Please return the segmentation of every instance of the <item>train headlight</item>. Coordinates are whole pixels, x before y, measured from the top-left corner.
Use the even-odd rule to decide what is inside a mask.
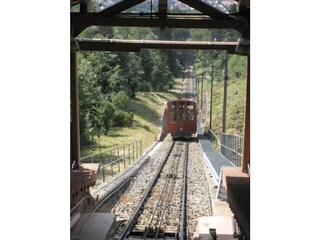
[[[183,127],[180,127],[180,131],[183,131]]]

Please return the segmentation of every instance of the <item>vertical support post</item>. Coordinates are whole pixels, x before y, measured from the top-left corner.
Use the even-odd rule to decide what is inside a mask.
[[[78,169],[80,165],[80,136],[79,113],[79,106],[78,87],[77,64],[77,51],[79,50],[79,46],[74,38],[71,38],[71,73],[70,84],[71,116],[70,129],[71,133],[70,142],[71,140],[70,147],[71,148],[70,155],[70,168],[74,161],[74,169]]]
[[[129,166],[130,164],[130,159],[131,153],[130,148],[130,144],[128,144],[128,148],[129,148],[128,152],[129,160]]]
[[[203,107],[203,87],[204,73],[202,73],[201,78],[201,111]]]
[[[226,114],[227,98],[227,88],[228,72],[228,57],[226,53],[224,61],[224,90],[223,107],[223,119],[222,132],[225,133],[226,133]]]
[[[133,142],[133,163],[135,159],[135,146]]]
[[[224,89],[223,106],[223,112],[222,129],[222,139],[221,143],[225,146],[226,145],[225,141],[225,137],[224,135],[226,132],[226,114],[227,96],[227,89],[228,71],[228,60],[227,53],[226,53],[224,61]],[[224,147],[220,149],[223,156],[225,156],[225,147]]]
[[[103,182],[105,182],[105,171],[103,166],[102,170],[103,178]]]
[[[123,148],[124,155],[123,153],[124,163],[124,169],[126,166],[126,156],[125,145]]]
[[[213,103],[212,105],[213,99],[213,73],[214,65],[212,64],[211,80],[210,95],[210,116],[209,129],[212,130],[212,107]]]
[[[142,140],[140,140],[140,156],[142,156]]]
[[[247,78],[246,97],[245,117],[244,140],[243,147],[242,158],[242,172],[247,173],[248,173],[248,165],[250,165],[250,56],[248,56],[247,61]]]
[[[136,141],[136,157],[138,160],[139,156],[139,152],[138,143],[140,142]]]
[[[111,163],[111,175],[113,178],[113,163]]]
[[[200,95],[199,90],[199,78],[200,77],[196,76],[196,85],[197,91],[196,89],[197,95],[197,102],[199,105],[199,93]]]

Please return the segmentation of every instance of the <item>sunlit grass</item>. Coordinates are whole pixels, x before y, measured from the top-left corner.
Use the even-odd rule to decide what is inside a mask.
[[[81,157],[100,152],[101,151],[105,151],[115,147],[132,143],[136,141],[142,140],[142,148],[143,152],[149,148],[157,139],[162,127],[162,119],[166,103],[166,102],[177,98],[180,93],[180,86],[182,79],[178,79],[174,88],[171,92],[167,93],[157,92],[138,92],[135,99],[131,99],[126,109],[129,112],[133,112],[134,116],[134,122],[132,127],[115,128],[111,128],[106,136],[102,136],[99,138],[94,135],[94,141],[95,143],[81,150]]]
[[[246,79],[242,79],[238,80],[228,80],[227,97],[226,120],[226,132],[229,134],[234,134],[238,135],[243,136],[244,126],[245,100],[246,102]],[[213,96],[212,119],[213,131],[217,134],[221,133],[222,129],[223,106],[224,83],[220,82],[213,85]],[[210,91],[210,87],[205,90]],[[210,96],[210,92],[208,92],[208,96]],[[209,124],[209,120],[207,120],[207,124]]]

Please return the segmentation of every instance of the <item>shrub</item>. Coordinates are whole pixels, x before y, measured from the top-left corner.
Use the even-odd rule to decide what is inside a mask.
[[[133,113],[129,113],[121,110],[117,110],[115,113],[114,118],[114,126],[117,127],[128,127],[132,126],[134,117]]]
[[[116,94],[115,94],[111,96],[112,102],[113,104],[115,109],[118,110],[124,109],[126,105],[128,102],[129,98],[125,92],[121,90],[121,91]]]

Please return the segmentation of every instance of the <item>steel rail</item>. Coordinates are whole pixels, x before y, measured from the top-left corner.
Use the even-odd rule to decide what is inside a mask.
[[[182,202],[181,217],[180,224],[179,239],[182,240],[186,239],[186,217],[187,193],[187,175],[188,167],[189,149],[189,142],[187,142],[186,147],[185,155],[184,176],[183,192],[182,197]]]
[[[146,200],[150,193],[153,187],[156,183],[160,174],[170,155],[174,147],[175,143],[174,141],[166,157],[161,166],[158,170],[151,183],[148,188],[139,204],[131,217],[128,221],[126,225],[121,233],[118,238],[119,239],[123,240],[130,229],[131,229],[135,220],[140,212],[141,209]]]
[[[129,178],[116,189],[112,192],[106,197],[105,196],[104,200],[99,203],[92,211],[87,218],[79,234],[76,239],[79,240],[80,240],[81,237],[84,230],[87,225],[89,220],[92,216],[101,206],[103,204],[116,193],[124,186],[130,181],[131,181],[135,178]]]
[[[161,226],[165,213],[168,209],[169,208],[169,204],[171,201],[173,194],[173,190],[175,183],[176,182],[172,179],[174,178],[168,178],[168,181],[170,185],[167,189],[166,187],[166,193],[167,198],[165,200],[165,207],[164,205],[162,212],[161,210],[161,215],[160,220],[157,227],[157,231],[155,237],[155,239],[158,239],[159,234]],[[170,174],[173,174],[172,172],[174,172],[176,175],[178,169],[179,159],[178,161],[176,157],[175,160],[172,164],[174,166],[170,169],[172,170]],[[172,176],[174,175],[170,175]]]
[[[166,178],[166,180],[160,194],[159,199],[156,205],[152,214],[152,216],[150,220],[146,231],[143,239],[146,239],[149,233],[151,225],[158,209],[162,207],[161,206],[163,203],[163,196],[166,196],[168,192],[171,193],[167,190],[170,188],[171,190],[171,186],[169,187],[168,186],[170,183],[170,178]],[[173,166],[173,167],[170,167],[170,171],[171,170],[169,174],[173,174],[173,171],[177,168]],[[161,219],[158,223],[158,231],[161,225]],[[155,238],[157,238],[159,232],[157,231]],[[174,165],[175,162],[173,162],[172,165]],[[160,212],[164,212],[162,211],[160,210]],[[172,190],[171,192],[172,193]]]
[[[138,172],[138,170],[136,170],[132,175],[131,177],[122,182],[120,186],[115,189],[105,197],[104,198],[91,212],[85,222],[81,230],[76,239],[78,240],[80,239],[83,232],[85,228],[86,227],[89,220],[92,216],[99,208],[101,205],[105,203],[108,199],[112,197],[130,181],[132,181]],[[123,174],[109,183],[110,184],[114,182],[120,178],[124,173]],[[144,161],[140,167],[140,169],[144,166],[147,161]],[[146,158],[149,159],[149,158],[150,157]],[[136,162],[135,166],[137,164]]]

